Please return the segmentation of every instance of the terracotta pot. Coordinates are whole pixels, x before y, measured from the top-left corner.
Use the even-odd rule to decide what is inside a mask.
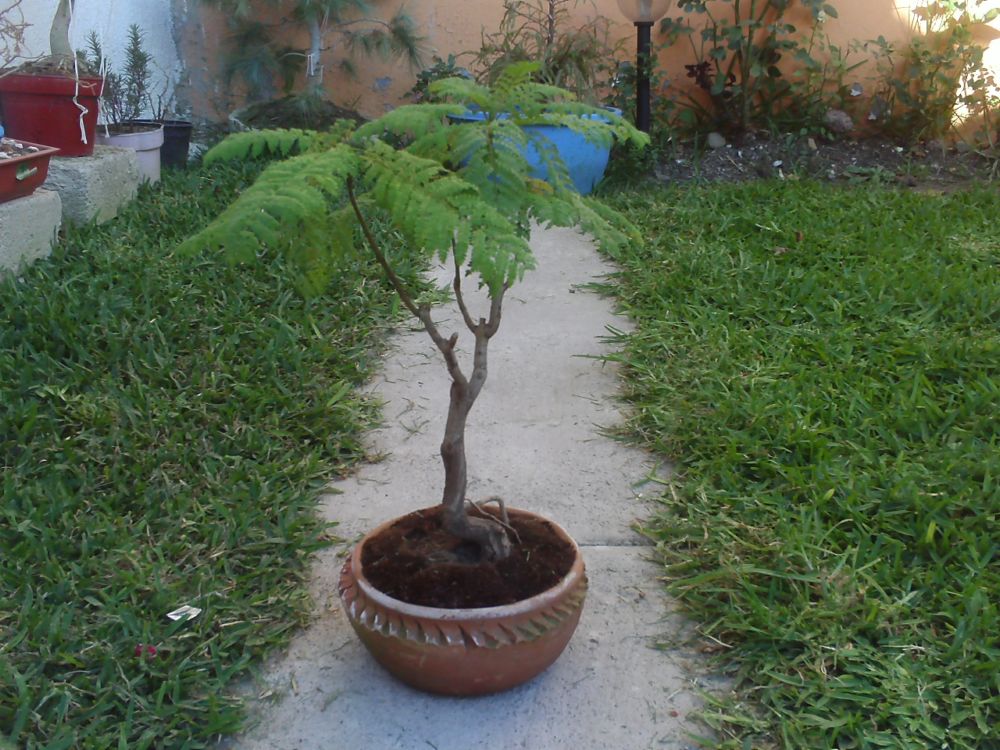
[[[563,651],[578,624],[586,593],[587,580],[580,550],[563,529],[549,522],[556,533],[572,545],[576,556],[570,571],[555,587],[526,600],[502,606],[464,609],[447,609],[414,605],[390,597],[373,587],[362,571],[362,551],[366,542],[393,524],[395,519],[376,528],[356,546],[341,573],[339,588],[344,609],[355,631],[376,660],[393,675],[410,686],[433,693],[455,696],[470,696],[500,692],[526,682],[547,669]],[[510,516],[536,516],[525,511],[511,510]]]
[[[104,80],[99,77],[84,77],[77,82],[74,78],[65,76],[13,73],[0,77],[0,101],[8,136],[48,145],[60,149],[60,156],[90,156],[93,152],[100,96]]]
[[[29,195],[35,191],[46,179],[51,156],[58,154],[58,149],[25,141],[19,141],[23,146],[37,148],[35,152],[7,159],[0,159],[0,203]]]

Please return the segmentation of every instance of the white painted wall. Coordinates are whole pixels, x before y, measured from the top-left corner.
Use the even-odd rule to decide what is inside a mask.
[[[72,47],[84,50],[88,33],[92,30],[98,34],[110,65],[117,66],[123,64],[129,24],[137,23],[144,34],[143,48],[152,56],[153,92],[160,92],[165,85],[172,90],[182,71],[177,49],[173,36],[172,0],[76,0],[70,34]],[[22,9],[26,23],[31,24],[25,35],[25,56],[30,58],[46,55],[49,50],[49,27],[59,0],[22,0]]]

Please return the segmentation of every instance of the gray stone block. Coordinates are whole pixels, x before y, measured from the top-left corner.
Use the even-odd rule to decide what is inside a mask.
[[[25,266],[38,259],[49,255],[61,223],[62,211],[59,193],[39,188],[31,195],[0,204],[0,270],[0,274],[10,271],[17,274]]]
[[[139,176],[136,155],[133,150],[97,145],[91,157],[57,158],[51,160],[48,176],[44,186],[59,193],[62,200],[63,220],[81,225],[95,219],[102,224],[118,215],[120,208],[135,198],[139,183]]]

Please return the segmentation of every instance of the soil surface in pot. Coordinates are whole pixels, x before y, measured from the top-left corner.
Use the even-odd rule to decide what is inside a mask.
[[[75,62],[70,58],[58,56],[49,56],[24,63],[11,71],[19,74],[32,75],[56,75],[72,77],[78,76],[83,77],[93,77],[100,74],[91,65],[81,58]]]
[[[549,521],[512,514],[510,520],[520,539],[513,539],[513,551],[506,560],[496,561],[483,560],[478,545],[456,538],[441,527],[439,508],[409,513],[382,533],[366,542],[362,552],[362,565],[365,576],[376,589],[394,598],[413,604],[450,609],[488,607],[514,603],[534,596],[555,586],[570,570],[575,558],[574,547],[557,535]]]

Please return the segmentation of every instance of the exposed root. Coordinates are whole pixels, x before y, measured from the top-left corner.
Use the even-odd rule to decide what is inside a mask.
[[[456,516],[446,512],[444,518],[444,526],[447,531],[459,538],[475,542],[481,549],[485,557],[492,560],[500,560],[509,556],[512,548],[511,542],[502,522],[489,514],[486,518],[470,517],[463,510]]]
[[[501,524],[506,531],[512,536],[518,545],[522,543],[517,531],[510,523],[504,500],[498,496],[494,496],[478,502],[470,500],[465,501],[485,518],[491,519]],[[487,504],[496,504],[500,511],[501,518],[497,521],[496,517],[486,513],[482,506]]]

